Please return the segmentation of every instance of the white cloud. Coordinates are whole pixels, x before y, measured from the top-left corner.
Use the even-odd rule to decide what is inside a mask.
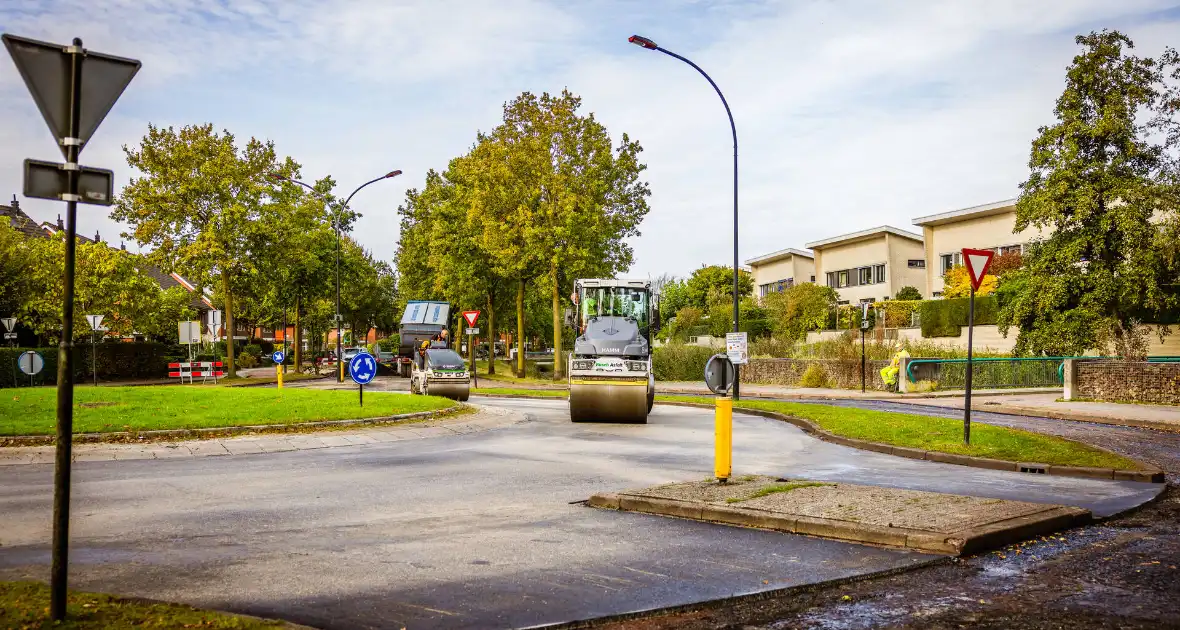
[[[1176,2],[1129,1],[949,3],[927,0],[898,3],[852,2],[566,2],[526,0],[495,2],[253,0],[215,3],[199,0],[19,0],[0,9],[3,30],[60,42],[80,35],[92,49],[143,59],[144,69],[83,154],[83,162],[129,176],[118,146],[138,140],[149,120],[160,124],[213,123],[243,136],[267,137],[304,164],[307,179],[333,174],[344,191],[393,167],[406,171],[402,179],[361,192],[352,205],[364,214],[356,237],[382,257],[390,259],[397,240],[396,208],[406,187],[420,185],[428,168],[441,169],[498,119],[500,105],[523,90],[552,92],[568,87],[617,135],[625,130],[643,144],[653,193],[651,213],[643,225],[633,274],[684,273],[702,263],[731,260],[732,146],[724,111],[709,85],[690,68],[673,59],[627,45],[624,38],[637,31],[696,61],[717,80],[732,105],[741,145],[741,259],[886,222],[909,230],[911,217],[1012,196],[1025,173],[1028,145],[1039,124],[1047,123],[1078,33],[1105,27],[1119,27],[1137,41],[1139,54],[1155,54],[1176,30]],[[56,149],[11,65],[0,64],[0,185],[18,192],[23,157],[56,158]],[[79,212],[80,231],[113,236],[117,229],[97,207]],[[54,219],[61,204],[29,201],[22,204],[40,219]]]

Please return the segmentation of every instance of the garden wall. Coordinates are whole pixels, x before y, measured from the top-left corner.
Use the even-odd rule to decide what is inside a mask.
[[[1176,405],[1180,405],[1180,363],[1158,363],[1105,360],[1072,360],[1067,362],[1066,399],[1083,399]]]

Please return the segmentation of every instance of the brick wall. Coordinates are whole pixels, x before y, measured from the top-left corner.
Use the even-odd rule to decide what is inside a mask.
[[[842,388],[859,388],[861,382],[860,359],[752,359],[742,369],[740,373],[742,383],[779,385],[790,387],[797,387],[802,376],[811,365],[816,364],[822,366],[832,386]],[[881,378],[880,370],[889,364],[889,361],[877,360],[869,360],[866,364],[866,388],[877,390],[885,390],[886,386]]]
[[[1075,396],[1088,399],[1180,405],[1180,363],[1155,363],[1119,361],[1086,360],[1076,362]]]

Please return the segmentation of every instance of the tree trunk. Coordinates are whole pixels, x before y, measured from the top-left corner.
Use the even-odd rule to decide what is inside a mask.
[[[553,323],[553,380],[562,380],[565,375],[564,364],[561,359],[562,349],[563,323],[560,311],[561,306],[557,267],[554,263],[551,268]]]
[[[496,336],[494,309],[494,296],[489,293],[487,302],[488,320],[487,325],[488,329],[487,334],[488,344],[489,342],[488,375],[490,376],[495,374],[495,347],[497,339]]]
[[[517,352],[516,369],[518,378],[524,378],[526,374],[525,361],[524,309],[525,286],[525,282],[522,278],[518,283],[517,298]]]
[[[234,343],[235,322],[234,321],[232,303],[232,296],[230,286],[230,279],[227,271],[223,271],[221,275],[223,284],[224,295],[225,321],[227,342],[226,349],[226,375],[231,378],[236,376],[235,364]]]
[[[294,315],[294,348],[293,352],[295,369],[296,373],[300,373],[302,362],[302,337],[300,321],[300,300],[298,296],[296,299]],[[284,335],[287,333],[284,330]]]

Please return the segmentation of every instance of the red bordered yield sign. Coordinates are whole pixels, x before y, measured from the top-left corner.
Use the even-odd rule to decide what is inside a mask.
[[[985,276],[990,267],[995,253],[989,250],[983,250],[964,248],[962,251],[963,261],[968,271],[973,289],[978,291]]]
[[[474,327],[477,321],[481,311],[475,310],[473,311],[466,311],[462,312],[462,315],[467,322],[468,327]]]

